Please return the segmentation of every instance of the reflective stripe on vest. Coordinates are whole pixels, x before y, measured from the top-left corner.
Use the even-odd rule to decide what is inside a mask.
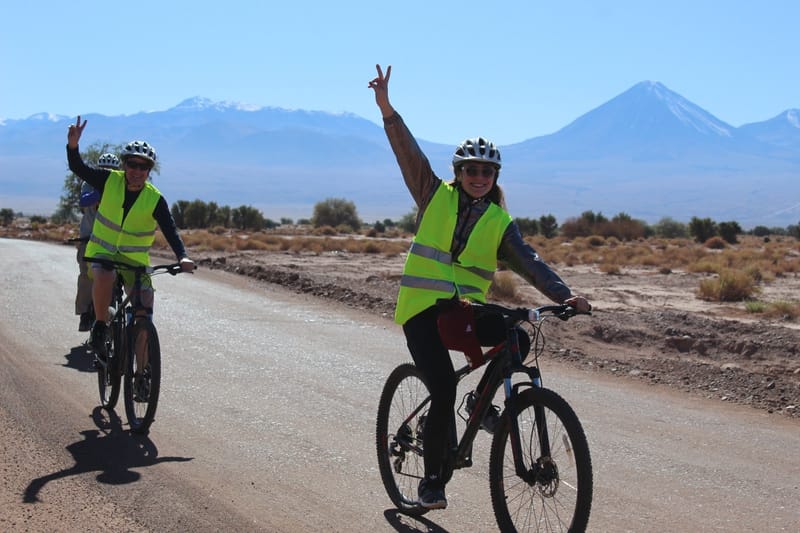
[[[105,254],[112,255],[119,253],[137,264],[149,265],[149,251],[154,241],[157,223],[153,217],[153,212],[161,196],[157,188],[148,181],[123,220],[123,207],[126,187],[124,171],[111,171],[105,185],[86,252],[89,257]]]
[[[435,193],[424,213],[417,233],[414,238],[405,263],[395,314],[395,321],[401,324],[425,309],[435,304],[438,299],[449,298],[457,294],[462,297],[483,301],[491,283],[497,262],[497,253],[504,231],[512,219],[502,208],[492,203],[478,221],[467,239],[466,246],[455,263],[450,253],[458,212],[458,190],[443,182]]]

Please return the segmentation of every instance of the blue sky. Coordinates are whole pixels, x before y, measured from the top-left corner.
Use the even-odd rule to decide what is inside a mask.
[[[800,39],[797,34],[800,1],[784,0],[558,1],[521,0],[490,2],[413,0],[324,2],[319,0],[195,2],[138,0],[134,2],[62,1],[6,2],[0,36],[0,118],[20,119],[41,112],[72,116],[90,113],[116,115],[167,109],[192,96],[264,106],[354,113],[379,124],[380,117],[367,83],[375,75],[375,63],[393,66],[389,95],[416,137],[454,145],[467,137],[483,135],[502,145],[553,132],[643,80],[659,81],[733,126],[769,119],[789,108],[800,108]]]

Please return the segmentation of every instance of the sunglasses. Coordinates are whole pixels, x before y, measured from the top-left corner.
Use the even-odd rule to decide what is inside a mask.
[[[475,177],[479,175],[485,178],[489,178],[494,176],[496,171],[493,167],[489,166],[475,166],[471,165],[465,167],[463,169],[467,176],[471,177]]]
[[[127,168],[135,170],[141,170],[148,171],[153,167],[149,164],[145,163],[140,163],[132,161],[128,161],[124,164]]]

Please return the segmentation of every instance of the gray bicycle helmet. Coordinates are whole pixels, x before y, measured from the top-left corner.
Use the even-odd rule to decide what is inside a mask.
[[[134,156],[143,158],[148,160],[155,164],[156,160],[156,152],[154,148],[145,141],[134,140],[125,145],[120,156],[124,162],[129,157]]]
[[[454,168],[458,167],[464,163],[470,161],[484,162],[494,165],[498,170],[501,166],[501,158],[499,150],[492,142],[480,137],[465,140],[456,148],[452,162]]]
[[[115,154],[109,153],[103,153],[98,159],[97,164],[99,167],[115,169],[119,169],[120,165],[120,160]]]

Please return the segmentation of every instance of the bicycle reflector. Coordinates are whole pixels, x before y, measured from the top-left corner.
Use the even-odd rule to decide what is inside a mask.
[[[482,365],[485,361],[476,330],[476,322],[473,309],[469,302],[462,300],[449,300],[447,306],[440,311],[437,321],[438,328],[443,344],[450,350],[463,352],[467,358],[471,367],[476,368]]]

